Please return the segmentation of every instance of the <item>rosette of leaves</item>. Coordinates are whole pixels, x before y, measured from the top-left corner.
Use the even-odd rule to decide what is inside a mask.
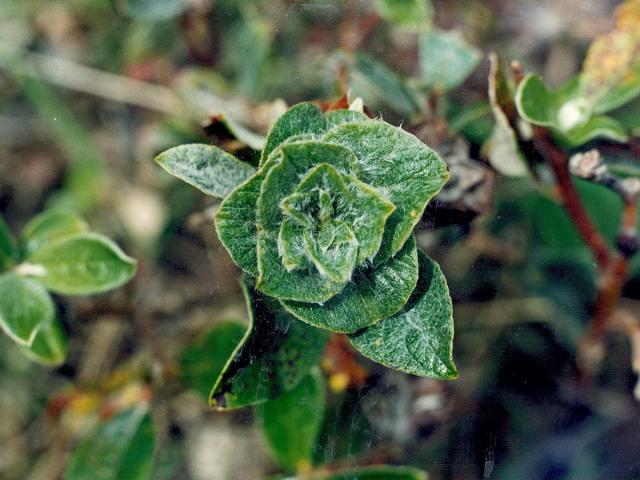
[[[234,261],[251,278],[248,298],[263,298],[260,308],[267,306],[292,319],[313,327],[319,335],[322,330],[352,335],[353,345],[367,356],[388,366],[416,374],[449,378],[456,375],[451,357],[452,326],[451,303],[445,281],[436,263],[417,252],[413,230],[422,217],[426,205],[442,188],[448,177],[445,163],[429,148],[414,136],[381,120],[371,119],[356,111],[340,110],[324,114],[312,104],[302,103],[291,108],[272,126],[257,169],[211,145],[183,145],[164,152],[156,159],[166,170],[209,194],[223,199],[214,220],[220,240]],[[253,314],[254,325],[260,315]]]

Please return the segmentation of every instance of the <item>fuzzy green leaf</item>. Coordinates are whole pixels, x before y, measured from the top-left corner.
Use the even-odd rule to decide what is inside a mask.
[[[358,242],[352,228],[343,221],[333,220],[326,224],[315,234],[308,229],[303,234],[304,247],[309,257],[321,275],[335,282],[344,283],[350,280],[355,267],[358,251]]]
[[[89,229],[87,223],[79,217],[70,213],[55,211],[49,211],[38,215],[29,221],[22,231],[21,242],[23,251],[26,256],[30,255],[42,246],[69,235],[85,232]]]
[[[313,369],[295,388],[260,406],[257,411],[261,422],[263,432],[278,463],[285,469],[289,471],[296,471],[301,467],[310,466],[314,447],[323,419],[325,407],[325,390],[324,379],[318,369]]]
[[[41,247],[28,258],[28,262],[36,267],[42,267],[42,271],[38,276],[38,280],[42,282],[48,289],[60,294],[85,295],[102,292],[116,288],[131,279],[136,270],[136,261],[128,256],[114,243],[106,237],[92,233],[82,233],[62,238]]]
[[[355,174],[358,169],[358,163],[352,152],[342,146],[312,141],[285,144],[280,148],[282,160],[269,171],[262,185],[258,205],[258,223],[261,229],[258,235],[258,268],[259,274],[257,288],[264,293],[280,298],[308,302],[324,302],[344,288],[344,282],[336,282],[313,270],[308,271],[288,270],[283,264],[278,248],[278,239],[282,222],[285,216],[281,206],[283,201],[296,190],[301,177],[313,167],[323,163],[334,166],[337,171],[346,174]]]
[[[428,202],[442,189],[448,178],[446,164],[428,147],[414,136],[403,130],[381,121],[373,120],[366,122],[344,124],[330,131],[323,137],[324,141],[345,145],[354,152],[360,163],[361,173],[358,178],[376,189],[395,205],[396,209],[387,220],[381,246],[375,260],[377,264],[389,258],[401,249],[421,217]]]
[[[9,268],[14,264],[16,256],[15,242],[13,237],[1,215],[0,217],[0,272]]]
[[[0,275],[0,326],[9,337],[20,345],[27,346],[32,345],[38,331],[45,325],[53,320],[55,315],[55,310],[53,302],[45,288],[39,282],[10,273]]]
[[[367,357],[377,362],[394,369],[415,375],[449,379],[458,376],[452,358],[453,327],[452,306],[446,281],[438,265],[420,251],[419,256],[420,274],[416,288],[404,309],[395,315],[350,336],[350,340],[354,347]]]
[[[246,328],[242,323],[231,321],[225,321],[214,326],[186,348],[183,352],[180,359],[180,375],[186,386],[200,394],[205,400],[209,397],[212,387],[239,343],[243,340]]]
[[[253,176],[233,191],[221,204],[215,218],[215,226],[220,240],[227,250],[235,263],[248,273],[255,277],[258,277],[257,252],[256,248],[257,242],[257,221],[258,201],[262,184],[268,172],[276,162],[270,160]]]
[[[435,29],[429,29],[422,34],[419,43],[419,52],[422,81],[429,87],[441,91],[447,91],[457,87],[470,75],[481,59],[481,54],[479,50],[466,42],[460,33],[455,31],[443,31]]]
[[[225,198],[237,187],[255,173],[254,167],[237,159],[237,158],[215,146],[200,144],[186,144],[169,149],[156,157],[156,161],[169,173],[209,195],[219,198]]]
[[[414,236],[411,236],[397,255],[375,268],[371,267],[356,271],[352,281],[348,283],[344,290],[324,304],[320,304],[286,301],[280,301],[285,309],[303,321],[320,328],[342,333],[351,333],[376,323],[396,313],[404,306],[415,287],[418,277],[418,263]]]
[[[329,129],[336,127],[344,123],[351,123],[361,121],[366,121],[370,119],[363,113],[355,111],[344,109],[339,110],[335,110],[328,112],[325,114]]]
[[[73,453],[64,476],[65,480],[144,480],[149,478],[154,456],[155,442],[155,434],[151,418],[146,407],[139,406],[120,413],[100,425],[90,436],[80,443]]]
[[[622,124],[613,118],[605,115],[599,115],[591,118],[584,124],[564,133],[563,136],[570,145],[575,146],[582,145],[597,138],[602,138],[612,140],[618,142],[626,142],[628,138],[627,132]]]
[[[66,358],[68,351],[68,339],[58,319],[54,317],[53,321],[43,325],[38,331],[30,347],[22,347],[21,350],[27,357],[36,362],[46,366],[54,367],[63,364]]]
[[[249,311],[250,324],[241,342],[233,352],[213,388],[209,401],[211,405],[221,410],[238,408],[243,406],[260,404],[294,388],[308,373],[321,357],[327,337],[326,333],[298,321],[282,310],[248,284],[250,280],[245,278],[242,284]]]
[[[320,134],[327,130],[327,125],[326,120],[321,111],[314,105],[310,103],[300,103],[290,108],[278,119],[269,132],[265,146],[262,152],[260,163],[261,167],[266,162],[270,154],[281,144],[290,137],[301,134]]]

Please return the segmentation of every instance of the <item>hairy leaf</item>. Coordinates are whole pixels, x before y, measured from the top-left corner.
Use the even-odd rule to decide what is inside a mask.
[[[168,172],[209,195],[220,198],[225,198],[237,187],[255,173],[255,168],[239,160],[232,155],[215,146],[199,144],[186,144],[169,149],[156,157],[156,161]]]
[[[292,107],[288,110],[278,119],[269,132],[266,143],[261,156],[260,165],[263,165],[274,150],[287,139],[295,135],[304,134],[319,134],[325,131],[327,127],[326,120],[321,111],[314,105],[310,103],[301,103]]]
[[[87,223],[79,217],[73,214],[59,211],[49,211],[38,215],[29,221],[22,231],[21,238],[22,247],[24,255],[28,256],[37,250],[42,246],[69,235],[85,232],[89,229]]]
[[[326,113],[326,118],[328,125],[329,129],[340,125],[344,123],[350,123],[369,120],[369,118],[363,113],[356,111],[343,109],[331,111]]]
[[[260,404],[294,388],[308,373],[321,357],[327,337],[326,333],[296,320],[254,289],[249,279],[244,279],[242,284],[249,311],[250,323],[244,337],[231,356],[214,386],[209,400],[211,405],[221,410],[238,408],[243,406]]]
[[[64,237],[40,248],[27,259],[29,263],[42,267],[42,271],[38,278],[47,288],[57,293],[66,294],[84,295],[102,292],[118,287],[128,281],[134,274],[136,270],[136,261],[125,254],[115,243],[103,236],[92,233],[82,233]]]
[[[396,313],[404,306],[415,287],[418,277],[418,263],[414,236],[411,236],[397,255],[376,267],[371,267],[356,271],[352,282],[348,283],[344,290],[324,304],[320,304],[286,301],[282,300],[283,307],[298,318],[314,326],[335,332],[350,333],[374,324]]]
[[[295,471],[307,467],[311,464],[313,450],[323,419],[325,407],[325,391],[324,378],[316,367],[293,389],[265,403],[257,409],[264,434],[278,463],[285,469],[289,471]]]
[[[361,168],[359,179],[373,187],[392,202],[397,207],[387,220],[381,246],[374,262],[379,263],[389,258],[401,249],[421,217],[428,202],[442,189],[448,178],[446,164],[428,147],[414,136],[403,130],[381,121],[372,120],[367,122],[343,124],[324,135],[323,140],[347,146],[356,154]]]
[[[73,453],[64,476],[65,480],[84,480],[88,479],[97,480],[146,480],[149,476],[152,467],[155,445],[155,434],[151,418],[146,407],[139,406],[120,413],[100,425],[90,436],[80,443]]]
[[[481,59],[481,54],[479,50],[466,42],[459,31],[443,31],[436,29],[427,29],[421,36],[419,42],[419,51],[421,78],[427,87],[442,91],[447,91],[460,86],[476,67]]]
[[[180,375],[184,383],[191,389],[199,393],[205,400],[209,398],[212,387],[220,375],[228,360],[244,336],[246,328],[243,324],[235,321],[225,321],[214,326],[189,345],[182,353],[180,360]]]
[[[12,273],[0,274],[0,326],[9,337],[20,345],[27,346],[32,345],[37,333],[43,326],[53,321],[55,314],[55,308],[53,302],[45,288],[37,281],[21,277]]]
[[[354,347],[367,357],[390,368],[416,375],[440,378],[455,378],[457,374],[452,358],[453,325],[451,300],[445,278],[438,265],[420,251],[419,255],[420,274],[416,288],[406,306],[397,314],[350,336],[350,340]]]

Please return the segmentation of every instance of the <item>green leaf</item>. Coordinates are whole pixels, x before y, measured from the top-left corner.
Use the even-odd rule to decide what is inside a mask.
[[[45,288],[38,282],[30,279],[24,278],[12,273],[0,274],[0,326],[11,339],[20,345],[30,346],[42,326],[52,321],[55,315],[55,308],[53,302]]]
[[[301,177],[313,167],[322,163],[334,166],[342,174],[352,174],[358,171],[358,162],[352,152],[342,146],[313,141],[286,144],[280,147],[282,160],[269,171],[261,187],[261,192],[258,202],[258,223],[261,228],[258,235],[258,248],[257,253],[259,274],[257,288],[268,295],[291,300],[311,302],[324,302],[343,289],[345,282],[336,282],[320,274],[317,270],[305,271],[294,270],[288,272],[283,264],[278,247],[278,238],[284,214],[281,208],[282,201],[294,192]]]
[[[321,480],[428,480],[427,473],[411,467],[395,466],[372,466],[370,467],[361,467],[337,472],[321,478]]]
[[[430,0],[375,0],[374,5],[379,16],[399,26],[408,27],[415,27],[430,23],[433,16],[433,8]]]
[[[359,53],[355,55],[354,62],[350,65],[352,76],[352,87],[355,91],[357,96],[361,96],[367,100],[367,105],[376,101],[408,116],[420,111],[420,102],[417,94],[403,78],[372,57]]]
[[[415,375],[448,379],[455,378],[457,374],[452,358],[453,326],[452,305],[445,277],[436,263],[421,252],[419,254],[420,274],[416,288],[406,306],[397,314],[350,336],[351,344],[365,356],[390,368]]]
[[[615,26],[612,31],[598,35],[590,45],[585,58],[580,75],[580,95],[586,98],[593,107],[594,113],[604,113],[619,107],[636,97],[640,94],[640,34],[637,27],[640,20],[640,4],[635,0],[628,0],[619,4],[614,13]]]
[[[347,223],[337,220],[326,223],[315,235],[310,229],[304,230],[303,241],[307,254],[321,275],[326,277],[335,282],[342,283],[349,281],[355,268],[358,251],[358,242],[352,229]]]
[[[327,126],[325,118],[320,110],[314,105],[310,103],[300,103],[290,108],[281,116],[278,119],[269,132],[265,146],[262,152],[260,163],[261,167],[266,162],[270,154],[281,144],[290,137],[301,134],[320,134],[327,130]]]
[[[58,319],[54,317],[53,321],[43,325],[37,333],[30,347],[22,347],[21,350],[27,357],[36,362],[46,366],[54,367],[63,364],[66,358],[68,351],[68,339]]]
[[[524,119],[532,124],[549,127],[558,127],[560,123],[559,116],[559,112],[562,100],[558,98],[557,94],[549,91],[540,77],[535,75],[527,75],[520,83],[517,89],[515,97],[515,102],[519,113]],[[560,128],[563,130],[567,130],[587,121],[590,115],[586,105],[582,106],[578,102],[572,106],[565,107],[565,119],[562,123],[567,128]]]
[[[289,471],[296,471],[310,466],[314,447],[323,419],[325,408],[325,383],[320,371],[316,368],[293,389],[261,405],[257,410],[264,434],[276,459],[282,468]]]
[[[15,241],[1,215],[0,218],[0,272],[9,268],[15,263],[16,255]]]
[[[221,242],[225,247],[235,263],[252,276],[258,277],[257,244],[257,225],[258,201],[262,184],[268,172],[276,162],[271,160],[261,167],[256,174],[233,191],[221,204],[215,218],[216,231]]]
[[[419,54],[421,78],[427,87],[443,92],[457,87],[462,84],[478,64],[481,58],[481,52],[476,48],[466,42],[459,31],[443,31],[436,29],[429,29],[423,32],[419,40]]]
[[[64,476],[65,480],[141,480],[148,479],[153,462],[155,443],[155,435],[152,421],[147,408],[139,406],[120,413],[103,423],[87,438],[81,442],[73,452],[68,466]]]
[[[168,172],[209,195],[220,198],[225,198],[237,187],[251,177],[255,172],[254,168],[217,147],[203,144],[186,144],[169,149],[156,157],[156,161]]]
[[[581,145],[598,138],[604,138],[622,143],[628,141],[628,135],[623,125],[613,118],[605,115],[591,117],[585,124],[563,133],[565,140],[572,146],[576,146]]]
[[[344,123],[351,123],[361,121],[366,121],[370,119],[363,113],[356,111],[349,110],[343,109],[335,110],[328,112],[325,114],[329,129],[340,125]]]
[[[225,321],[216,325],[202,335],[194,342],[187,346],[180,357],[180,375],[184,384],[201,395],[207,400],[213,385],[219,377],[228,360],[245,335],[246,327],[241,323],[233,321]]]
[[[57,293],[75,295],[84,295],[102,292],[116,288],[131,279],[136,270],[136,261],[123,253],[118,246],[106,237],[92,233],[83,233],[65,237],[43,246],[32,254],[28,259],[29,263],[42,267],[43,271],[37,278],[49,289]]]
[[[82,219],[74,214],[57,211],[48,211],[38,215],[30,220],[22,230],[21,239],[22,249],[25,256],[29,256],[42,246],[69,235],[85,232],[89,229],[87,223]]]
[[[280,309],[278,305],[262,295],[246,282],[251,280],[244,278],[242,284],[249,311],[250,324],[241,343],[237,346],[215,384],[210,395],[210,404],[220,410],[233,409],[245,406],[260,404],[293,389],[309,372],[312,367],[320,360],[327,337],[326,333],[298,321]]]
[[[180,15],[187,7],[185,0],[119,0],[126,14],[130,16],[141,20],[154,21],[166,20]]]
[[[371,267],[356,271],[352,281],[347,284],[343,291],[323,304],[286,301],[280,301],[285,309],[306,323],[335,332],[350,333],[374,324],[398,312],[406,303],[416,285],[418,278],[418,262],[414,237],[412,235],[397,255],[375,268]]]
[[[382,121],[371,120],[366,122],[344,124],[330,131],[323,137],[323,141],[344,145],[353,151],[360,163],[361,174],[357,177],[381,193],[395,205],[396,209],[387,220],[381,246],[374,262],[379,263],[389,258],[399,251],[412,233],[415,226],[420,219],[428,202],[441,190],[448,178],[447,165],[428,147],[416,137],[401,129],[390,125]]]
[[[523,118],[531,123],[551,128],[570,146],[578,146],[597,138],[605,138],[621,142],[626,141],[627,135],[623,126],[613,118],[602,115],[598,116],[593,116],[592,106],[586,97],[577,96],[578,82],[575,78],[557,91],[551,93],[538,76],[528,75],[520,84],[516,92],[515,100],[518,111]]]

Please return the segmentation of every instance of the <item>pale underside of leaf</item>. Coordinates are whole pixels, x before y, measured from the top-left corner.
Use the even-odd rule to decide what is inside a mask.
[[[232,155],[215,146],[200,144],[185,144],[170,149],[157,156],[156,160],[166,171],[207,194],[219,198],[225,198],[237,187],[255,173],[255,168],[239,160]]]

